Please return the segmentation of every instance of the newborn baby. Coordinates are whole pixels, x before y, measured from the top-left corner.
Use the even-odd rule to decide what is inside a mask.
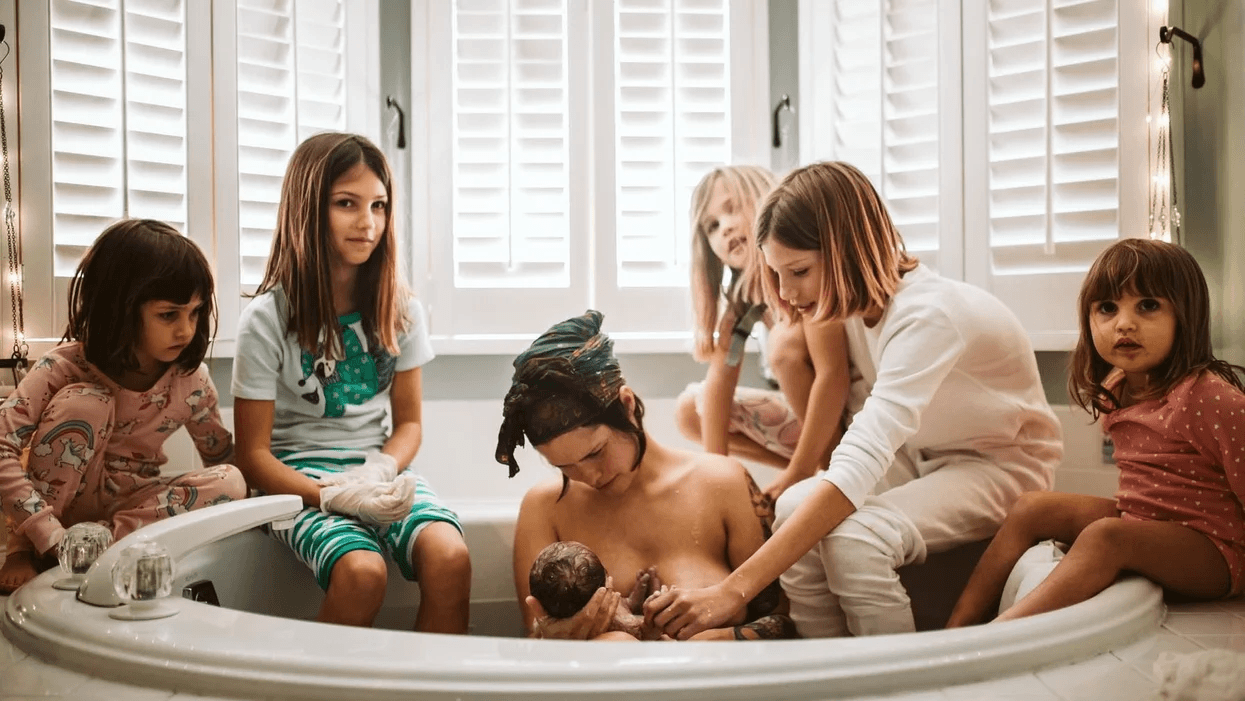
[[[534,560],[529,576],[530,595],[536,598],[549,616],[558,619],[569,618],[582,609],[600,587],[605,585],[607,573],[599,559],[591,549],[581,543],[573,541],[559,541],[546,546]],[[642,611],[644,599],[661,589],[654,568],[638,573],[636,584],[624,605],[618,608],[610,630],[625,632],[640,640],[670,639],[658,631],[645,629]]]

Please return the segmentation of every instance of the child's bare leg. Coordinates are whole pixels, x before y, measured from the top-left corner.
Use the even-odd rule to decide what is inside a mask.
[[[1027,492],[1018,499],[972,573],[947,622],[948,629],[985,622],[996,609],[1009,575],[1024,552],[1041,540],[1052,539],[1067,543],[1073,542],[1084,528],[1096,520],[1117,515],[1114,501],[1096,497],[1050,492]]]
[[[770,368],[788,404],[799,419],[804,420],[815,374],[801,323],[777,322],[769,331],[767,349]]]
[[[463,634],[468,632],[471,577],[471,566],[466,544],[456,528],[448,522],[438,521],[425,526],[417,537],[413,549],[413,563],[421,589],[421,600],[415,624],[415,631]]]
[[[761,464],[784,469],[789,461],[789,456],[778,455],[756,441],[740,433],[730,432],[727,435],[727,453],[732,456]],[[701,417],[695,405],[695,395],[691,392],[685,392],[678,398],[676,406],[676,424],[681,434],[690,441],[704,445],[701,430]]]
[[[38,572],[36,567],[34,553],[30,551],[9,552],[3,564],[0,568],[0,595],[10,594],[30,580],[37,576]]]
[[[382,554],[369,550],[352,550],[338,559],[330,575],[330,583],[317,618],[320,622],[359,626],[371,626],[383,603],[388,577],[388,569]]]
[[[1230,576],[1226,560],[1210,540],[1192,529],[1177,523],[1156,521],[1127,521],[1114,517],[1097,520],[1085,528],[1056,568],[1038,587],[996,620],[1009,620],[1054,610],[1085,601],[1111,585],[1121,572],[1128,571],[1141,574],[1173,592],[1200,599],[1217,599],[1229,592]]]

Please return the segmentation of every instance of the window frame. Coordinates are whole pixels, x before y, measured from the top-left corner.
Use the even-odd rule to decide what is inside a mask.
[[[985,288],[1003,299],[1023,320],[1035,350],[1067,351],[1074,347],[1079,335],[1073,306],[1061,304],[1079,285],[1084,273],[1042,274],[1009,277],[991,274],[990,201],[986,73],[989,0],[939,1],[940,161],[940,248],[937,262],[941,274]],[[1120,236],[1145,234],[1148,71],[1151,65],[1147,28],[1149,2],[1134,6],[1129,0],[1117,0],[1118,34],[1118,211]],[[817,120],[817,114],[833,114],[833,93],[813,77],[818,60],[831,48],[818,40],[833,13],[831,5],[817,0],[799,0],[799,34],[801,49],[799,58],[802,117],[800,121],[801,163],[835,157],[828,120]],[[1052,328],[1037,328],[1027,321],[1034,318],[1053,319]]]
[[[613,8],[608,4],[577,0],[567,0],[567,27],[588,27],[588,32],[568,31],[568,105],[571,196],[570,207],[570,287],[535,290],[453,288],[453,236],[436,232],[452,232],[452,208],[432,206],[452,198],[452,128],[447,117],[452,77],[440,68],[450,55],[452,0],[433,0],[411,7],[411,219],[410,283],[428,310],[433,343],[441,354],[513,354],[521,351],[553,320],[582,313],[586,307],[600,308],[609,318],[610,333],[620,352],[684,352],[691,349],[691,304],[688,286],[620,289],[617,283],[615,227]],[[769,164],[768,0],[727,0],[730,9],[731,49],[732,161]],[[490,333],[478,323],[479,316],[509,318],[523,308],[539,310],[527,319],[530,332]],[[454,323],[471,313],[471,325]],[[654,329],[653,310],[662,316]],[[689,226],[683,219],[673,225]]]

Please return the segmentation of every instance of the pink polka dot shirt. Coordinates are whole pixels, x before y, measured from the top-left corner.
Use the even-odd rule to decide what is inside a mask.
[[[1103,429],[1109,433],[1115,446],[1115,458],[1120,471],[1117,506],[1126,518],[1179,522],[1209,537],[1224,555],[1230,570],[1233,594],[1241,592],[1245,574],[1245,394],[1210,371],[1180,381],[1164,398],[1147,401],[1108,413],[1103,418]]]

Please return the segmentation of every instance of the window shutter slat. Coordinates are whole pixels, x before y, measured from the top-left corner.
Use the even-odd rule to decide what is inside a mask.
[[[237,109],[238,118],[239,218],[240,279],[244,288],[254,288],[261,280],[270,250],[282,183],[290,155],[302,140],[319,132],[345,130],[345,58],[344,7],[341,0],[238,0]]]
[[[555,288],[569,285],[569,140],[566,6],[561,0],[459,0],[453,9],[453,234],[454,286],[460,288]]]
[[[1085,0],[1036,6],[1010,2],[989,5],[989,92],[990,226],[993,274],[1029,274],[1046,269],[1052,272],[1085,271],[1105,242],[1119,237],[1118,68],[1117,10],[1115,0]]]
[[[687,282],[690,245],[687,221],[692,189],[707,170],[731,161],[729,9],[726,0],[671,0],[665,1],[623,0],[615,5],[615,178],[617,269],[619,287],[681,286]]]
[[[97,0],[89,3],[70,0],[52,0],[50,7],[53,221],[54,276],[71,277],[84,251],[107,225],[124,216],[162,219],[182,231],[186,228],[187,163],[185,10],[182,0]]]

